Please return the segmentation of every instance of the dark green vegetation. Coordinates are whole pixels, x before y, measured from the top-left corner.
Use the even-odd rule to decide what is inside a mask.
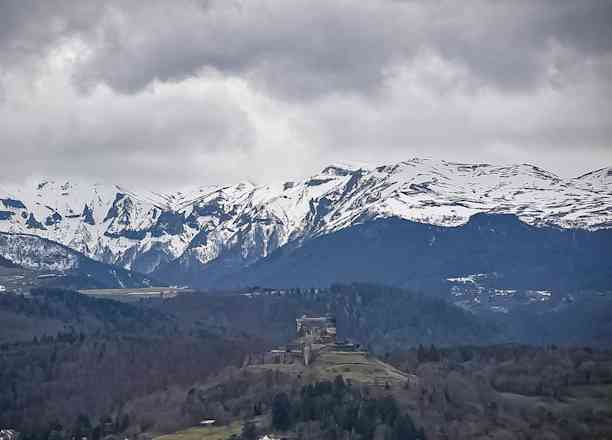
[[[54,336],[59,333],[79,335],[110,334],[158,334],[163,335],[176,333],[176,323],[161,312],[134,307],[130,307],[116,301],[92,298],[70,290],[50,288],[37,288],[31,290],[31,296],[11,295],[0,295],[0,315],[4,324],[0,337],[0,342],[4,344],[37,341]]]
[[[182,295],[162,302],[153,300],[148,303],[151,307],[181,316],[181,322],[221,334],[229,330],[253,334],[280,345],[294,336],[294,319],[304,314],[335,313],[338,324],[339,337],[353,340],[378,353],[403,349],[420,344],[452,345],[463,344],[488,344],[508,342],[543,344],[609,346],[612,341],[612,301],[604,297],[596,297],[587,303],[580,301],[551,310],[538,308],[537,304],[505,314],[476,314],[466,311],[439,298],[408,290],[371,284],[335,285],[327,289],[247,290],[249,296],[238,294],[203,294]]]
[[[382,397],[372,397],[366,390],[346,384],[342,376],[337,376],[334,382],[324,381],[306,385],[294,396],[290,397],[284,392],[277,394],[271,404],[272,428],[282,432],[293,431],[303,438],[340,439],[350,436],[355,439],[372,440],[377,433],[379,438],[394,440],[425,440],[423,428],[418,429],[410,416],[402,413],[395,399],[389,395]]]
[[[263,430],[297,434],[302,439],[349,438],[344,428],[351,427],[354,439],[358,433],[368,438],[374,428],[374,439],[389,438],[393,428],[387,414],[405,415],[401,426],[413,434],[423,428],[427,439],[454,440],[493,439],[506,440],[539,439],[562,440],[611,438],[612,430],[612,352],[581,348],[535,347],[516,345],[495,345],[486,347],[468,346],[450,348],[430,347],[390,354],[385,360],[400,369],[415,374],[418,379],[413,383],[374,386],[355,381],[349,386],[345,383],[346,393],[339,399],[338,385],[321,379],[317,361],[308,369],[285,368],[281,365],[254,365],[226,375],[217,382],[194,388],[189,394],[185,407],[195,422],[209,416],[225,421],[236,417],[245,420],[263,413],[270,415],[272,427]],[[352,373],[352,365],[344,365],[347,375]]]
[[[564,440],[609,438],[612,433],[612,352],[584,348],[538,347],[510,344],[484,347],[469,347],[437,348],[433,357],[430,349],[424,348],[393,354],[387,360],[400,369],[416,372],[421,382],[415,389],[407,389],[397,395],[400,401],[413,408],[415,419],[427,427],[439,426],[439,438],[464,439],[484,438],[505,439],[560,439]]]
[[[608,348],[612,347],[612,295],[606,294],[581,297],[578,293],[572,303],[562,302],[554,309],[525,306],[514,310],[507,314],[489,314],[484,316],[494,320],[498,326],[507,330],[506,341],[520,342],[540,345],[555,344],[565,346],[586,346]]]
[[[471,343],[485,344],[503,340],[505,336],[505,330],[490,320],[485,319],[465,311],[442,300],[406,290],[370,284],[335,285],[330,292],[336,303],[335,308],[339,325],[342,329],[341,336],[358,341],[368,346],[372,351],[395,350],[416,345],[420,343],[449,345]]]
[[[299,248],[289,243],[243,271],[227,276],[223,275],[223,266],[217,263],[219,276],[209,270],[203,275],[194,273],[192,279],[187,275],[183,281],[203,285],[248,285],[321,287],[340,282],[372,282],[415,288],[438,287],[449,277],[480,273],[500,273],[500,283],[507,288],[547,288],[555,290],[590,289],[612,289],[612,230],[587,231],[531,226],[521,221],[514,215],[488,214],[475,214],[466,225],[455,227],[441,227],[393,218],[370,221],[307,241]]]
[[[334,314],[337,320],[339,338],[353,340],[380,352],[394,348],[410,346],[420,343],[450,344],[459,343],[487,343],[503,340],[504,332],[492,322],[469,313],[440,299],[400,289],[368,284],[336,285],[328,289],[291,289],[279,291],[258,290],[247,294],[199,294],[181,295],[164,301],[152,300],[148,302],[149,306],[181,317],[181,323],[224,334],[229,331],[249,333],[278,344],[284,343],[295,336],[295,319],[305,314]]]
[[[239,366],[248,348],[257,350],[258,342],[251,339],[223,339],[202,331],[181,331],[173,316],[129,304],[92,298],[74,292],[58,289],[36,289],[30,298],[13,295],[0,295],[0,316],[3,324],[0,351],[0,426],[11,426],[23,432],[28,439],[67,438],[86,431],[88,438],[129,429],[144,430],[155,424],[159,416],[155,406],[143,402],[127,414],[132,401],[158,395],[170,400],[177,395],[177,414],[164,420],[166,428],[181,426],[180,406],[189,386],[230,365]],[[136,417],[136,422],[129,422],[129,416]]]
[[[60,440],[84,435],[95,440],[109,434],[132,436],[147,432],[168,432],[198,424],[202,419],[215,418],[221,423],[234,423],[256,417],[269,418],[274,430],[285,430],[306,438],[363,438],[420,438],[422,426],[428,439],[517,438],[545,438],[565,440],[609,436],[612,429],[612,352],[559,346],[537,347],[498,344],[510,340],[517,328],[511,319],[495,322],[424,294],[370,284],[350,284],[325,289],[255,290],[250,291],[187,294],[168,299],[149,299],[129,304],[94,298],[66,290],[45,288],[32,291],[32,296],[0,294],[0,426],[19,429],[31,440]],[[329,377],[329,363],[311,368],[258,364],[258,353],[274,345],[288,343],[295,335],[295,318],[305,314],[335,313],[339,337],[353,340],[401,370],[416,375],[416,383],[393,382],[375,387],[376,380],[361,381],[358,365],[343,364]],[[555,323],[544,315],[520,322],[525,333],[531,328],[579,339],[598,332],[604,339],[609,337],[608,308],[591,311],[598,319],[587,323],[566,313],[564,322]],[[354,383],[325,382],[338,373]],[[252,427],[246,426],[246,436],[252,435]]]

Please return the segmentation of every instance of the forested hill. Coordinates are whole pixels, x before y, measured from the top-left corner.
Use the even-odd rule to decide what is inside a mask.
[[[168,430],[181,425],[180,405],[190,386],[229,366],[239,367],[247,353],[263,349],[258,341],[247,336],[222,338],[200,329],[179,328],[174,317],[166,313],[116,301],[92,298],[72,291],[45,288],[33,290],[31,297],[8,294],[0,295],[0,423],[0,427],[12,427],[23,433],[26,439],[41,439],[56,438],[59,432],[96,432],[97,438],[122,431],[131,425],[123,409],[133,401],[162,393],[168,398],[177,397],[176,414],[169,416],[160,413],[157,405],[140,404],[139,412],[143,419],[166,423]]]
[[[244,332],[256,335],[273,343],[283,344],[295,337],[295,319],[305,314],[332,314],[336,316],[339,337],[353,340],[379,352],[396,347],[416,345],[422,343],[447,345],[455,343],[487,343],[505,340],[504,329],[491,321],[463,310],[440,299],[408,290],[372,284],[356,283],[337,285],[323,289],[301,289],[253,290],[242,294],[212,295],[193,294],[183,295],[161,302],[151,302],[152,307],[180,317],[180,325],[200,325],[212,331],[225,332]]]
[[[47,440],[80,436],[97,439],[116,434],[170,431],[194,424],[193,414],[185,410],[190,397],[206,392],[238,395],[242,406],[224,407],[228,401],[206,399],[208,414],[216,409],[220,414],[251,413],[257,401],[241,400],[253,382],[241,382],[242,374],[236,370],[255,354],[293,339],[295,335],[295,318],[305,314],[335,314],[339,339],[347,338],[368,348],[372,354],[382,356],[421,345],[429,348],[415,351],[412,370],[440,360],[448,351],[445,346],[474,344],[473,352],[481,352],[477,346],[514,340],[519,325],[525,340],[536,337],[552,343],[565,327],[578,342],[593,341],[594,334],[606,339],[609,334],[609,309],[602,308],[585,324],[585,315],[531,315],[527,320],[497,323],[431,296],[402,289],[371,284],[345,284],[323,289],[255,289],[237,292],[186,294],[169,299],[159,299],[130,304],[98,299],[62,289],[34,289],[31,297],[6,294],[0,296],[0,320],[3,324],[0,349],[0,426],[10,426],[24,433],[26,440]],[[475,364],[470,354],[461,350],[451,355],[455,362],[464,363],[459,368],[474,368],[465,380],[474,381],[490,363]],[[440,391],[437,380],[446,376],[416,370],[426,383],[424,390]],[[256,385],[272,392],[266,381],[278,379],[275,374],[257,376]],[[422,398],[419,389],[404,390],[416,399]],[[431,410],[443,417],[449,405]],[[478,405],[489,405],[485,395]],[[570,361],[567,372],[577,370]],[[499,381],[500,392],[509,388]],[[563,358],[566,349],[562,348],[557,354]],[[447,368],[450,362],[435,366]]]
[[[459,344],[486,344],[512,342],[609,347],[612,342],[612,332],[609,317],[612,312],[612,302],[605,296],[598,296],[587,301],[576,301],[570,305],[561,303],[557,308],[526,306],[504,313],[474,313],[426,293],[370,283],[335,284],[330,288],[306,288],[274,289],[252,288],[233,293],[217,294],[187,294],[163,301],[149,301],[149,306],[178,317],[179,326],[197,327],[222,335],[245,333],[255,335],[274,344],[284,344],[295,336],[295,318],[305,314],[332,314],[336,316],[339,336],[367,346],[378,353],[424,344],[444,346]]]
[[[0,342],[28,341],[35,337],[39,339],[46,336],[54,336],[58,333],[91,334],[103,332],[111,332],[118,335],[125,334],[170,334],[176,331],[176,326],[172,317],[166,314],[107,299],[99,299],[80,294],[74,291],[52,288],[36,288],[31,290],[31,296],[11,295],[0,295],[0,315],[7,324],[0,334]]]
[[[444,227],[414,222],[398,218],[376,219],[309,240],[298,247],[285,245],[240,273],[233,273],[216,282],[227,285],[304,286],[328,286],[333,283],[370,282],[397,286],[429,289],[446,285],[450,277],[466,277],[472,274],[495,274],[500,288],[513,289],[530,289],[545,288],[563,291],[574,291],[582,289],[609,289],[612,276],[612,230],[586,231],[562,229],[554,227],[535,227],[522,222],[516,215],[478,214],[471,217],[468,223],[455,227]],[[202,285],[214,279],[215,272],[204,272],[197,279]]]

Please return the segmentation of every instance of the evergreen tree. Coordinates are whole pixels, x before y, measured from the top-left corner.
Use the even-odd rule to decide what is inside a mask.
[[[344,379],[342,375],[337,375],[334,380],[334,384],[333,386],[334,392],[334,396],[337,400],[341,399],[345,391],[346,385],[344,381]]]
[[[429,352],[429,360],[432,362],[439,362],[441,358],[439,353],[435,346],[436,345],[431,344]]]
[[[272,424],[274,428],[283,431],[287,430],[291,425],[291,405],[288,397],[286,393],[278,393],[274,398],[272,404]]]
[[[394,425],[396,420],[399,415],[399,409],[397,403],[394,398],[388,396],[378,401],[378,410],[381,420],[386,424],[390,426]]]
[[[77,418],[73,430],[73,436],[78,440],[84,437],[91,438],[92,426],[90,420],[88,416],[84,414],[80,414]]]
[[[391,430],[390,440],[422,440],[412,420],[408,415],[403,415],[405,416],[398,417],[396,421]]]
[[[250,421],[246,421],[243,425],[241,435],[241,440],[257,440],[257,429],[255,424],[254,423]]]
[[[422,344],[419,344],[417,351],[417,359],[419,363],[422,363],[427,361],[427,354]]]

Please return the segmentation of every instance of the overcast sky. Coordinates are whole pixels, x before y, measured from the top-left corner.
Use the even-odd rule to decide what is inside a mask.
[[[517,1],[287,0],[0,0],[0,181],[18,181],[34,176],[86,178],[162,189],[246,180],[262,183],[309,175],[331,162],[389,163],[418,156],[456,161],[504,164],[531,162],[567,178],[612,164],[612,1],[562,0]]]

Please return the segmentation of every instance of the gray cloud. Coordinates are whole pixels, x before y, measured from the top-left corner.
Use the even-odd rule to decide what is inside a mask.
[[[74,80],[85,89],[102,82],[121,92],[137,92],[153,81],[177,81],[196,75],[206,68],[255,80],[273,90],[300,97],[342,91],[364,92],[381,84],[389,70],[399,63],[408,62],[424,48],[431,49],[450,61],[467,67],[475,79],[500,87],[515,90],[531,87],[548,77],[550,68],[567,69],[573,63],[596,62],[602,57],[609,57],[612,46],[612,4],[606,0],[519,2],[488,2],[475,0],[468,3],[367,0],[361,2],[312,0],[268,1],[179,0],[172,2],[157,1],[150,2],[103,0],[67,1],[6,0],[1,6],[0,57],[4,66],[22,62],[27,58],[39,57],[64,39],[76,36],[84,41],[90,52],[78,60]],[[555,44],[580,54],[571,60],[555,58],[553,48]]]
[[[389,64],[403,44],[394,35],[403,28],[391,18],[395,4],[369,5],[365,3],[314,1],[267,2],[263,1],[241,2],[207,1],[205,8],[200,2],[181,2],[181,7],[168,3],[159,7],[126,11],[112,7],[96,33],[87,36],[89,44],[97,50],[79,65],[75,77],[79,85],[86,88],[100,82],[126,93],[138,91],[154,80],[179,81],[206,68],[214,69],[224,74],[247,77],[258,85],[287,96],[316,96],[331,91],[368,89],[381,80],[385,66]]]
[[[0,4],[0,116],[8,129],[0,131],[0,147],[11,166],[4,179],[17,179],[27,174],[72,174],[172,186],[247,178],[262,181],[304,175],[331,160],[358,159],[380,162],[421,155],[464,161],[533,162],[568,176],[612,163],[612,123],[607,116],[612,111],[612,3],[604,0],[572,1],[456,1],[232,0],[121,1],[117,0],[6,0]]]
[[[202,68],[213,68],[225,74],[247,77],[269,90],[291,97],[305,98],[332,92],[367,92],[379,86],[393,67],[411,60],[423,49],[430,49],[452,62],[466,66],[477,81],[513,91],[531,88],[550,78],[550,67],[555,66],[558,75],[575,63],[592,62],[610,54],[612,3],[605,1],[500,2],[495,3],[476,1],[465,4],[456,2],[330,1],[296,0],[280,2],[254,1],[163,2],[152,8],[133,3],[127,8],[124,3],[109,4],[94,31],[84,36],[95,51],[83,60],[75,76],[81,87],[103,82],[122,92],[135,92],[154,80],[177,81],[199,73]],[[560,59],[554,55],[554,44],[581,53],[578,58]]]
[[[0,73],[4,73],[13,68],[34,68],[39,61],[63,39],[87,33],[98,26],[100,17],[104,14],[105,8],[103,2],[88,1],[76,2],[65,0],[51,0],[47,1],[27,0],[7,0],[0,3]]]
[[[194,81],[171,87],[160,85],[146,93],[127,97],[118,96],[109,90],[99,90],[85,99],[69,87],[65,79],[51,77],[39,84],[39,91],[24,87],[8,92],[6,104],[0,107],[0,119],[8,123],[0,135],[0,143],[8,150],[4,160],[14,158],[14,162],[3,172],[4,178],[24,177],[37,172],[47,175],[84,177],[98,180],[110,177],[119,181],[158,186],[168,183],[175,186],[182,179],[194,179],[206,169],[209,155],[224,154],[247,154],[254,142],[254,130],[249,118],[222,89],[211,87],[204,88]],[[225,176],[217,174],[214,178],[222,182]]]

